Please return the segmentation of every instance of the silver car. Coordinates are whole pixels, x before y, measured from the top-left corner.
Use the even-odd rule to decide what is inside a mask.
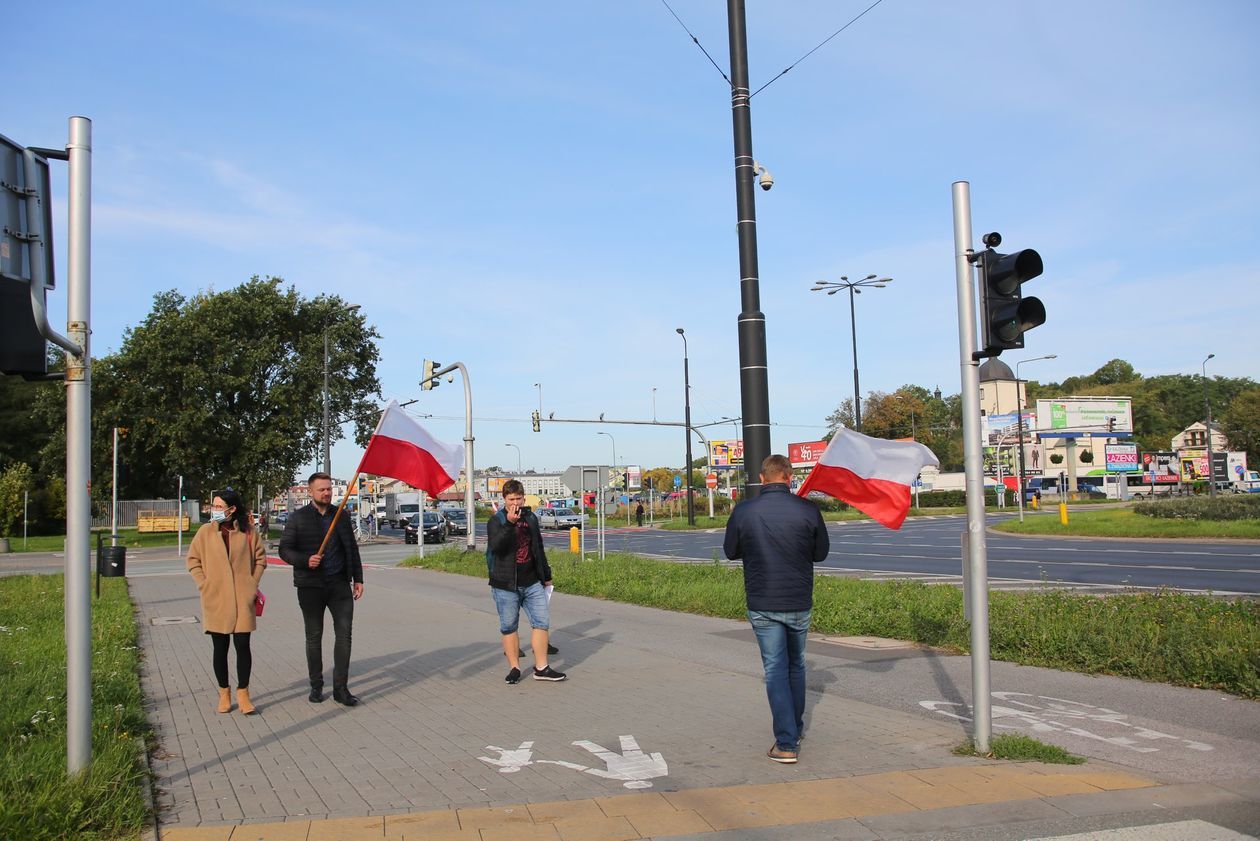
[[[566,529],[574,527],[582,527],[587,518],[585,514],[578,514],[567,508],[543,508],[535,512],[541,529]]]

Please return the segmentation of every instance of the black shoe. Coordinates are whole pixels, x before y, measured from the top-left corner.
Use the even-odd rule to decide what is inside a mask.
[[[346,687],[341,689],[334,689],[333,696],[334,701],[348,707],[352,707],[359,704],[359,698],[351,694]]]
[[[547,649],[548,655],[555,655],[559,653],[558,648],[548,643]]]
[[[521,679],[521,673],[519,668],[512,668],[505,678],[505,683],[512,685],[518,684]]]
[[[308,701],[312,703],[321,703],[326,699],[321,688],[313,686],[308,697]]]
[[[559,672],[548,666],[541,669],[535,668],[533,676],[534,680],[557,681],[562,681],[568,678],[566,674]]]

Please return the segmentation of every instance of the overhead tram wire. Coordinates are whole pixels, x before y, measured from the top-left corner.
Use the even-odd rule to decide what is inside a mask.
[[[778,79],[785,75],[792,69],[877,6],[884,0],[876,0],[872,4],[827,38],[796,61],[760,87],[750,95],[749,100]]]
[[[809,51],[760,87],[749,96],[749,100],[787,73],[842,32],[883,2],[883,0],[876,0],[872,4]],[[698,39],[675,12],[666,0],[662,0],[663,4],[696,45],[719,73],[729,86],[733,85],[728,76],[701,44]]]

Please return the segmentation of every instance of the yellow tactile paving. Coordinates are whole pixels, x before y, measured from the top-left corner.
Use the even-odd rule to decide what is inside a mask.
[[[1160,785],[1128,773],[1056,766],[986,764],[942,767],[832,779],[631,794],[588,799],[436,811],[379,817],[333,819],[322,821],[165,829],[163,841],[354,841],[371,838],[394,841],[621,841],[771,826],[787,826],[848,818],[1035,799],[1060,795],[1132,789]]]

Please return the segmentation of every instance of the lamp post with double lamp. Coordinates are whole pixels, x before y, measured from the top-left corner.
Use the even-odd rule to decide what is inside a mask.
[[[1024,396],[1019,371],[1019,367],[1023,364],[1036,361],[1056,359],[1058,354],[1049,354],[1043,356],[1016,361],[1017,413],[1018,480],[1017,500],[1020,522],[1024,521],[1024,501],[1026,482],[1022,416],[1024,405]]]
[[[694,501],[691,491],[691,467],[692,459],[690,403],[689,396],[689,363],[687,342],[684,329],[680,327],[675,330],[682,337],[684,344],[685,433],[685,448],[686,462],[684,470],[687,502],[688,520],[690,526],[695,527]]]
[[[518,460],[518,477],[523,474],[523,471],[521,457],[521,451],[519,445],[512,443],[506,443],[505,446],[515,448],[517,452]]]
[[[1204,360],[1202,364],[1202,379],[1205,408],[1207,463],[1207,472],[1209,487],[1209,495],[1214,498],[1216,494],[1215,478],[1213,468],[1213,455],[1211,437],[1212,419],[1206,377],[1206,362],[1214,358],[1215,354],[1211,352]]]
[[[322,401],[323,405],[322,428],[323,456],[323,471],[331,475],[330,440],[330,426],[329,407],[330,401],[329,370],[330,342],[329,331],[331,320],[325,324],[323,332],[324,345],[323,366],[323,386]],[[362,308],[358,303],[339,308],[338,312],[353,312]]]
[[[819,280],[810,291],[826,291],[828,295],[833,295],[845,288],[849,291],[851,310],[851,328],[854,369],[854,426],[856,431],[861,431],[861,407],[856,336],[856,325],[854,296],[861,293],[861,289],[865,287],[882,288],[893,281],[891,277],[878,278],[876,274],[871,274],[862,279],[850,281],[845,275],[837,282]]]

